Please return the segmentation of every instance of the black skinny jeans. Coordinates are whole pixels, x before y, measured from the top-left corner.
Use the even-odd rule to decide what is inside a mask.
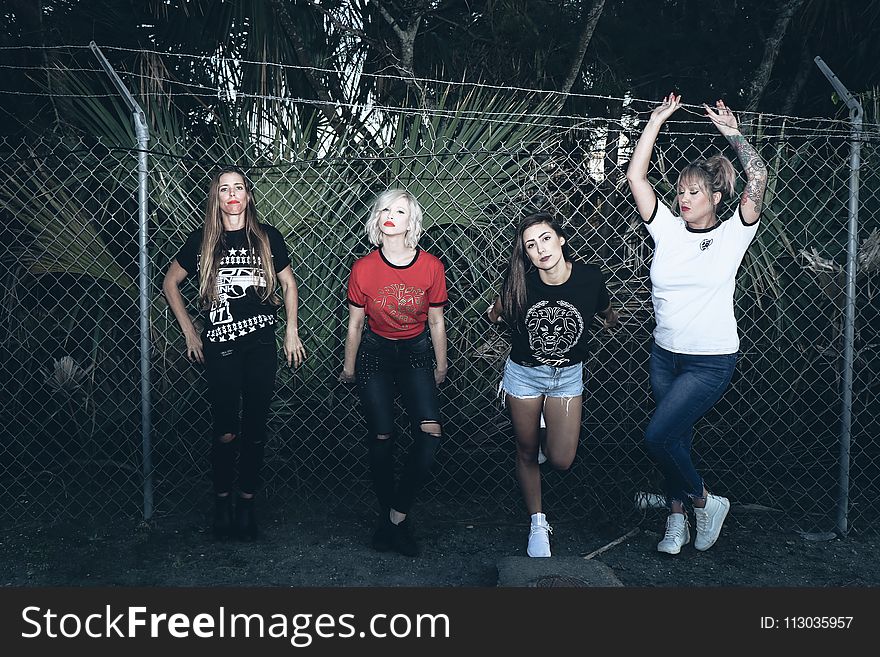
[[[390,507],[402,513],[408,513],[417,494],[430,476],[435,454],[440,442],[440,432],[425,432],[422,425],[426,423],[440,425],[438,396],[433,371],[433,353],[427,330],[414,338],[399,340],[386,339],[366,329],[363,334],[358,353],[356,372],[359,394],[369,433],[367,437],[371,474],[381,513],[387,512]],[[412,427],[413,441],[399,483],[395,486],[393,461],[394,401],[398,390]],[[390,438],[379,439],[383,435]]]
[[[274,330],[260,330],[256,336],[247,336],[244,342],[205,343],[205,364],[213,421],[211,458],[213,483],[215,494],[231,492],[235,479],[235,463],[238,456],[238,481],[240,493],[255,494],[262,483],[261,477],[268,413],[274,387],[277,368],[277,349]],[[233,434],[234,438],[226,443],[220,439],[227,434]]]

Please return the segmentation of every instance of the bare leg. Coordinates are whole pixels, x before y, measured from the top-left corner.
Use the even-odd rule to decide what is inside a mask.
[[[544,400],[543,396],[534,398],[521,399],[507,395],[506,401],[510,414],[516,438],[516,475],[529,515],[541,512],[541,474],[537,459],[539,443],[539,422]]]
[[[547,427],[547,437],[544,451],[550,465],[556,470],[565,471],[569,469],[575,457],[579,442],[581,431],[582,403],[582,396],[574,397],[547,397],[544,404],[544,414]]]

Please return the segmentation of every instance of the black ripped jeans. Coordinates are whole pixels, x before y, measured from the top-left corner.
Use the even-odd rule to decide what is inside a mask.
[[[211,458],[213,483],[215,494],[231,492],[235,479],[235,465],[238,460],[238,483],[240,492],[254,495],[260,487],[269,408],[274,388],[277,365],[277,348],[274,331],[263,329],[238,344],[233,341],[220,343],[205,343],[205,365],[213,422]],[[226,434],[234,434],[233,440],[226,442],[220,440]]]
[[[413,338],[398,340],[386,339],[365,328],[358,353],[356,368],[356,376],[361,403],[369,433],[367,439],[372,480],[381,511],[386,513],[390,507],[402,513],[408,513],[417,494],[430,476],[435,454],[440,442],[440,431],[425,432],[422,424],[431,423],[440,426],[438,394],[433,371],[433,353],[427,330]],[[393,461],[394,437],[394,402],[397,391],[400,394],[412,428],[413,440],[399,483],[395,485]],[[383,435],[390,438],[379,439]]]

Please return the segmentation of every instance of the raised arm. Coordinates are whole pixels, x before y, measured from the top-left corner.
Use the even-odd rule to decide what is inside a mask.
[[[305,351],[298,333],[298,289],[290,265],[277,274],[278,280],[282,288],[286,317],[286,325],[284,341],[284,354],[288,367],[292,364],[298,367],[305,358]]]
[[[747,182],[744,190],[740,198],[740,214],[744,223],[751,225],[758,221],[761,213],[763,198],[767,186],[768,174],[766,166],[756,149],[748,142],[738,129],[738,123],[733,113],[720,99],[714,109],[704,104],[706,114],[734,149],[746,174]]]
[[[637,143],[627,169],[627,180],[634,198],[639,214],[644,221],[648,221],[654,211],[656,203],[656,195],[647,177],[648,169],[655,142],[662,126],[671,115],[681,106],[681,96],[670,93],[652,113]]]
[[[180,285],[189,274],[175,259],[168,268],[164,277],[162,289],[167,302],[177,320],[186,342],[187,356],[191,361],[203,363],[204,361],[202,340],[191,319],[186,309],[185,303],[179,289]]]

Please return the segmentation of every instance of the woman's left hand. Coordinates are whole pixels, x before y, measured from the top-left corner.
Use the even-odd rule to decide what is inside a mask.
[[[292,364],[298,368],[306,356],[304,347],[298,335],[285,335],[284,346],[284,352],[288,368]]]
[[[440,385],[445,382],[447,373],[447,369],[443,369],[435,368],[434,373],[435,384],[439,386]]]
[[[737,120],[731,109],[727,107],[722,100],[717,100],[715,109],[705,104],[703,106],[706,111],[706,115],[715,125],[721,134],[725,136],[731,135],[739,133],[738,124]]]
[[[606,315],[603,315],[603,328],[609,329],[613,328],[617,326],[619,322],[619,312],[612,308]]]

